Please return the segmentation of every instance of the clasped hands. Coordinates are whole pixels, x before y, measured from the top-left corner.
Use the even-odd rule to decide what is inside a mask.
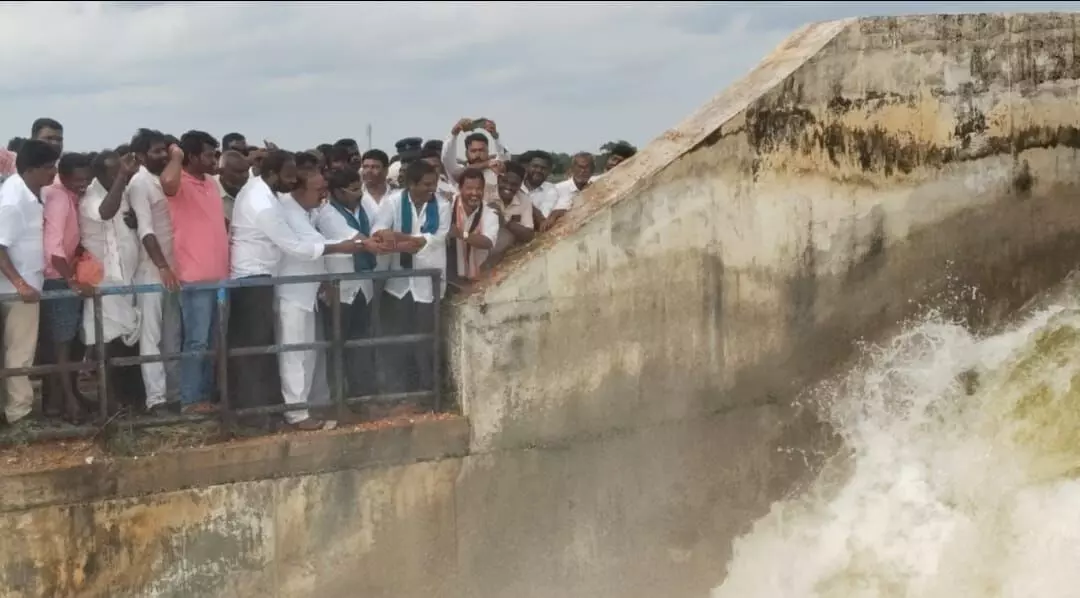
[[[413,253],[423,247],[423,241],[414,237],[387,229],[374,232],[369,238],[357,241],[370,253],[383,254],[404,252]]]

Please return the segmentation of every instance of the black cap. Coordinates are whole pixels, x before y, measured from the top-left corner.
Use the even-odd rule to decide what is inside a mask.
[[[424,142],[422,150],[434,150],[440,152],[442,151],[444,143],[441,139],[431,139]]]
[[[419,159],[421,155],[421,150],[418,148],[410,148],[403,151],[398,154],[399,160],[403,165],[410,163]]]
[[[419,137],[410,137],[399,140],[395,145],[398,154],[401,154],[412,151],[419,151],[421,148],[423,143],[423,139]]]

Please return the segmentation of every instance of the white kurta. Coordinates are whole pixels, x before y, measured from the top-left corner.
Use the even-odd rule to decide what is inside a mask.
[[[451,225],[451,204],[436,197],[438,218],[437,228],[434,233],[422,233],[429,212],[425,209],[419,211],[411,204],[406,208],[412,210],[412,230],[402,231],[401,204],[404,195],[399,192],[384,198],[378,221],[373,225],[373,233],[382,230],[391,230],[425,238],[425,246],[413,255],[413,269],[440,269],[443,273],[440,289],[433,289],[430,277],[398,277],[389,279],[385,286],[385,291],[396,298],[401,299],[410,292],[414,301],[421,303],[433,303],[435,291],[441,296],[445,294],[446,284],[446,238]],[[393,253],[391,259],[390,269],[401,270],[400,253]]]
[[[124,221],[124,214],[131,208],[125,196],[121,201],[120,206],[114,217],[107,221],[101,218],[99,209],[109,192],[95,179],[88,188],[79,204],[79,221],[82,246],[103,266],[104,274],[100,287],[133,285],[140,258],[140,245],[136,231],[130,229]],[[126,345],[133,346],[140,338],[140,317],[134,294],[102,296],[102,305],[104,342],[109,342],[120,337]],[[92,299],[86,299],[83,314],[83,334],[87,344],[92,346],[96,341]]]
[[[275,286],[276,335],[278,344],[298,344],[315,342],[319,338],[316,307],[319,282]],[[325,371],[324,351],[307,350],[278,353],[283,396],[286,404],[300,404],[310,400],[327,401],[329,394]],[[310,214],[289,195],[279,197],[283,218],[295,235],[306,243],[323,244],[337,242],[325,238],[313,227]],[[310,260],[284,254],[278,265],[277,276],[295,276],[326,273],[324,258]],[[293,410],[285,413],[286,422],[296,423],[309,418],[308,410]]]
[[[357,230],[352,229],[343,215],[332,205],[328,203],[315,213],[314,218],[316,229],[327,238],[350,238],[359,234]],[[363,292],[366,302],[370,304],[374,296],[373,282],[369,279],[344,281],[340,282],[340,300],[346,304],[351,304],[359,293]],[[325,256],[327,272],[336,273],[351,273],[355,271],[354,255],[336,254]],[[365,193],[359,208],[364,210],[372,229],[378,220],[382,206]],[[375,257],[376,271],[389,269],[390,255],[382,254]],[[354,211],[354,218],[358,214]]]

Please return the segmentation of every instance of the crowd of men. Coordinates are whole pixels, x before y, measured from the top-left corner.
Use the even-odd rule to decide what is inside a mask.
[[[349,138],[308,151],[288,152],[265,140],[262,147],[250,146],[243,135],[231,132],[219,140],[204,131],[189,131],[178,139],[151,129],[139,129],[128,144],[91,154],[63,152],[64,129],[58,121],[42,117],[33,123],[29,138],[14,140],[0,156],[0,294],[17,294],[22,300],[2,302],[4,368],[25,368],[37,363],[69,364],[95,345],[98,332],[109,356],[205,351],[214,346],[219,325],[230,348],[317,342],[332,333],[326,308],[333,289],[319,282],[230,288],[225,322],[219,322],[218,292],[189,286],[226,280],[386,270],[442,270],[439,289],[425,276],[340,282],[341,334],[346,339],[431,332],[435,320],[434,301],[452,284],[472,281],[488,272],[508,250],[550,230],[576,203],[580,192],[596,179],[594,156],[585,152],[574,155],[568,179],[551,183],[552,157],[544,151],[528,151],[515,159],[503,145],[496,124],[488,119],[460,119],[445,140],[402,139],[393,157],[378,149],[363,151]],[[110,409],[133,409],[157,414],[213,412],[219,395],[211,358],[187,355],[178,361],[151,362],[110,372]],[[320,350],[230,358],[226,388],[233,408],[305,403],[330,404],[326,357]],[[348,349],[343,370],[348,397],[431,390],[435,384],[430,344]],[[81,394],[75,373],[44,377],[41,412],[78,424],[96,408]],[[34,411],[34,388],[28,376],[11,376],[4,379],[6,424],[19,425]],[[102,326],[95,325],[91,296],[97,287],[161,284],[167,292],[101,296]],[[333,425],[327,412],[299,409],[284,412],[285,425],[311,431]],[[243,427],[258,432],[275,429],[280,419],[263,415],[244,418]],[[633,147],[616,146],[606,157],[605,173],[633,155]],[[80,296],[41,301],[41,291],[72,290]]]

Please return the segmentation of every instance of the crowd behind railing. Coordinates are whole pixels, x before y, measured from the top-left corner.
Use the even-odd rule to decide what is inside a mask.
[[[139,129],[127,145],[88,154],[63,152],[63,126],[51,118],[34,121],[29,139],[15,141],[0,156],[0,302],[3,330],[4,422],[16,431],[40,417],[67,422],[40,435],[90,435],[118,417],[135,425],[155,425],[220,417],[231,432],[259,434],[282,428],[314,430],[332,427],[360,405],[400,401],[436,411],[441,407],[439,307],[445,292],[489,273],[508,250],[550,230],[579,200],[581,191],[596,179],[596,158],[585,151],[571,156],[565,181],[550,182],[556,158],[542,150],[512,156],[491,119],[460,119],[445,140],[402,139],[393,158],[377,148],[361,152],[355,140],[345,139],[307,151],[287,152],[268,142],[257,148],[236,132],[217,139],[203,131],[189,131],[178,139],[151,129]],[[605,173],[636,153],[628,143],[615,143],[601,156]],[[40,403],[35,392],[34,377],[41,377]]]

